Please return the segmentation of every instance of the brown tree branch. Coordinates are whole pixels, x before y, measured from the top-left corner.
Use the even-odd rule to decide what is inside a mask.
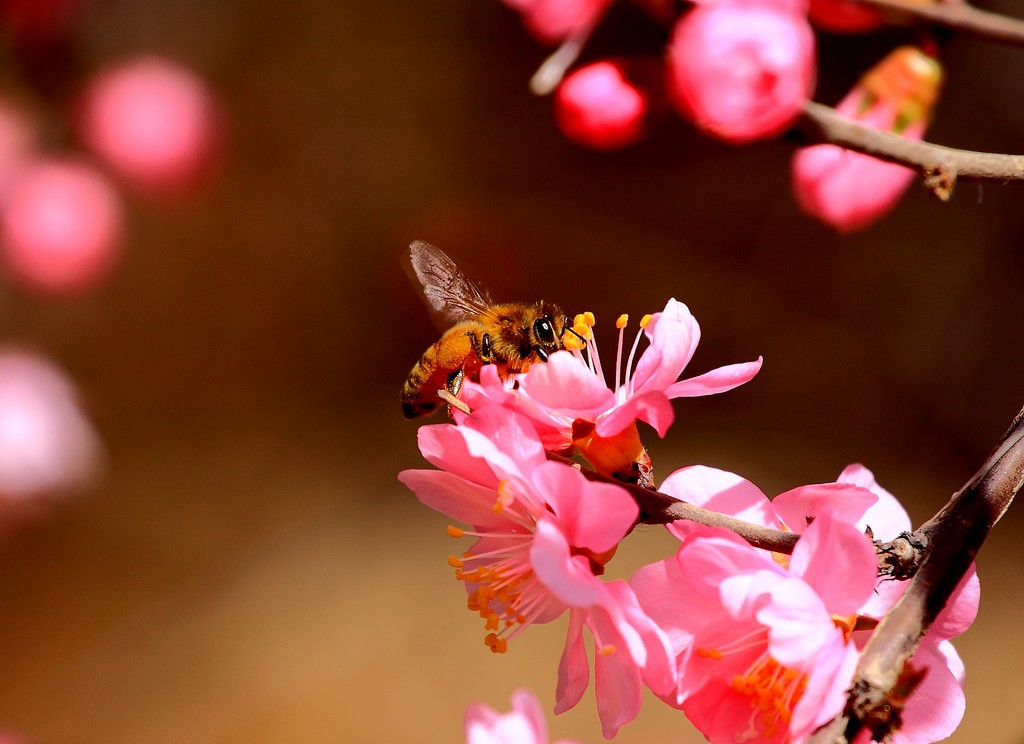
[[[901,18],[910,18],[941,26],[1009,45],[1024,46],[1024,20],[1005,16],[977,8],[966,2],[951,1],[926,3],[913,0],[856,0],[861,3],[880,9],[885,15]]]
[[[969,568],[984,540],[1007,509],[1024,481],[1024,414],[1022,410],[994,451],[972,479],[929,521],[918,531],[927,537],[929,546],[920,567],[901,598],[881,621],[862,652],[844,713],[816,732],[810,741],[817,743],[852,741],[862,729],[869,728],[873,740],[884,741],[888,735],[899,728],[902,699],[918,680],[907,666],[923,637]]]
[[[996,154],[957,149],[905,138],[892,133],[873,129],[843,116],[830,107],[809,101],[804,104],[802,118],[798,126],[799,131],[812,142],[834,144],[884,160],[915,168],[925,177],[925,185],[942,200],[948,200],[957,181],[1001,183],[1024,183],[1024,155]]]

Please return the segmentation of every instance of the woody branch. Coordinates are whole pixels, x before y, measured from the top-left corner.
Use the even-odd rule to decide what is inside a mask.
[[[1022,410],[996,448],[976,474],[936,515],[918,530],[925,538],[928,546],[923,561],[900,600],[880,622],[863,650],[844,713],[817,731],[811,740],[812,744],[851,742],[863,728],[869,728],[874,740],[882,741],[899,726],[899,702],[894,693],[904,674],[905,665],[913,656],[921,640],[966,573],[992,528],[1005,512],[1024,481],[1024,414]]]
[[[925,184],[939,199],[948,199],[957,181],[1001,183],[1024,182],[1024,155],[997,154],[963,150],[905,138],[895,134],[870,128],[844,117],[834,109],[814,102],[806,102],[803,108],[803,116],[799,127],[800,133],[813,142],[826,142],[892,162],[917,169],[925,177]]]

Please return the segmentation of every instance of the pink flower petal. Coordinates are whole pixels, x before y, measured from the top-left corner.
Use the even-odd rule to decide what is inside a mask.
[[[558,352],[552,354],[546,364],[533,365],[521,381],[522,390],[538,404],[558,410],[566,416],[591,420],[614,404],[615,398],[611,390],[578,359],[569,352]]]
[[[837,520],[851,524],[856,524],[873,504],[878,501],[878,496],[864,488],[847,484],[829,483],[802,486],[780,494],[771,501],[777,515],[788,528],[796,532],[803,532],[811,520],[827,510]]]
[[[426,505],[452,518],[479,528],[501,529],[527,533],[526,527],[518,527],[501,512],[495,512],[496,493],[493,489],[475,484],[451,472],[432,470],[405,470],[399,474],[398,479],[415,493],[417,498]]]
[[[763,357],[759,357],[756,361],[729,365],[724,366],[695,377],[679,381],[669,386],[666,391],[667,396],[671,399],[682,397],[696,397],[720,393],[733,389],[751,380],[760,371],[763,361]]]
[[[583,638],[583,612],[574,609],[570,610],[566,641],[559,664],[556,697],[555,714],[561,714],[573,708],[581,699],[589,683],[589,665]]]
[[[671,474],[662,482],[660,491],[682,501],[755,524],[777,529],[782,526],[774,513],[772,505],[762,491],[749,481],[734,473],[705,466],[699,465],[680,469]],[[682,535],[676,533],[679,523],[667,525],[668,530],[682,539]]]
[[[649,391],[658,391],[662,393],[675,382],[692,357],[700,338],[700,327],[686,305],[673,299],[669,300],[663,312],[654,314],[644,331],[651,343],[641,356],[632,379],[634,392],[638,394]]]
[[[537,578],[555,597],[571,607],[588,607],[599,603],[603,597],[603,583],[592,572],[587,558],[580,555],[572,555],[566,537],[550,519],[543,519],[536,525],[536,532],[530,547],[530,561]]]
[[[616,485],[588,481],[578,470],[559,463],[546,462],[534,472],[534,480],[556,517],[560,529],[565,533],[567,541],[575,547],[588,549],[598,553],[603,553],[615,547],[633,527],[639,514],[639,509],[634,500],[626,490]]]
[[[817,517],[802,534],[791,556],[790,572],[803,578],[822,598],[830,613],[842,616],[854,613],[871,596],[876,584],[877,561],[873,545],[855,526],[833,519],[826,511]]]

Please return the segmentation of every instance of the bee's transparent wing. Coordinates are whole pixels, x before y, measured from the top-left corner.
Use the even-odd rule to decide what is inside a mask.
[[[408,266],[422,288],[422,294],[435,317],[444,328],[456,322],[487,313],[492,302],[488,294],[467,276],[452,259],[439,249],[423,241],[415,241],[410,245]]]

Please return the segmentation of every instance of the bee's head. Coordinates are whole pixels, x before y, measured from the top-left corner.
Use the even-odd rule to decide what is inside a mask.
[[[567,316],[558,306],[550,303],[541,303],[539,307],[539,313],[534,321],[531,329],[534,345],[534,351],[542,361],[547,361],[548,354],[564,348],[562,337],[567,325]]]

